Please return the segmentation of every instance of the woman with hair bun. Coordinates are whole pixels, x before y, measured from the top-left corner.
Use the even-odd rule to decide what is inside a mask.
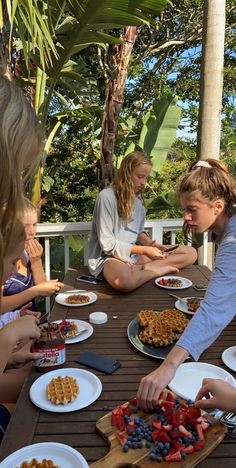
[[[176,273],[179,269],[194,263],[197,257],[195,249],[187,246],[180,246],[173,252],[167,255],[164,251],[164,246],[150,239],[144,230],[145,218],[145,212],[143,196],[144,189],[152,168],[152,162],[144,152],[136,151],[127,155],[122,161],[120,167],[115,173],[114,182],[112,186],[101,191],[98,196],[95,204],[89,247],[89,259],[88,263],[90,272],[95,277],[102,273],[107,282],[115,289],[125,292],[132,291],[154,277],[171,273]]]
[[[179,365],[191,355],[197,361],[204,350],[208,348],[217,338],[223,330],[235,316],[236,292],[236,216],[235,212],[236,196],[236,182],[234,178],[228,171],[225,165],[216,159],[209,159],[194,163],[187,174],[183,176],[179,188],[179,199],[184,212],[184,219],[186,230],[186,234],[190,231],[200,234],[208,230],[212,232],[218,247],[214,267],[206,294],[199,307],[180,338],[160,367],[142,379],[137,393],[138,403],[143,408],[153,408],[157,404],[160,393],[173,378]],[[197,396],[198,400],[211,388],[210,384],[202,389]],[[212,391],[218,395],[218,386]],[[202,403],[197,404],[203,407]]]

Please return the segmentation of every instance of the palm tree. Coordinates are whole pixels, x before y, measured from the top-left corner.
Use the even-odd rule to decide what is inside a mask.
[[[219,159],[220,149],[221,110],[222,104],[223,78],[224,52],[225,22],[225,16],[226,4],[225,0],[204,0],[204,16],[203,25],[202,48],[201,80],[200,97],[199,117],[198,124],[198,159],[214,158]]]
[[[105,32],[114,29],[119,29],[123,26],[139,26],[149,23],[152,19],[151,15],[156,14],[166,5],[167,0],[131,0],[96,0],[96,9],[94,5],[94,0],[77,0],[77,2],[52,0],[45,2],[38,0],[16,0],[12,2],[5,0],[0,0],[0,26],[4,32],[4,42],[0,37],[1,60],[5,65],[5,73],[7,62],[11,64],[7,73],[12,74],[14,55],[19,59],[19,53],[13,48],[15,44],[15,28],[17,32],[17,46],[24,61],[21,68],[23,83],[35,88],[34,104],[43,126],[46,127],[49,110],[49,106],[58,84],[63,87],[67,86],[70,78],[70,89],[75,95],[77,82],[81,79],[78,63],[70,59],[92,44],[106,45],[111,44],[120,44],[122,40]],[[41,166],[35,176],[35,181],[32,188],[32,198],[34,202],[38,202],[40,195],[40,186],[43,169]],[[50,142],[61,124],[61,115],[48,138]],[[23,75],[23,67],[26,63],[28,70],[28,76]],[[10,30],[8,31],[6,25],[10,22]],[[8,32],[9,41],[5,41]]]

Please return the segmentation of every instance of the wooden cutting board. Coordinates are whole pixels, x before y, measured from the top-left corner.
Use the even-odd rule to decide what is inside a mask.
[[[130,449],[126,454],[122,450],[122,446],[115,436],[115,432],[119,429],[111,425],[111,412],[106,415],[97,421],[96,428],[100,435],[107,440],[110,446],[110,450],[106,456],[89,466],[92,468],[154,468],[154,466],[158,466],[158,468],[192,468],[196,466],[213,451],[216,446],[223,440],[227,432],[227,428],[220,422],[206,414],[203,415],[213,423],[204,433],[206,445],[200,452],[196,452],[187,456],[186,459],[179,462],[168,462],[164,461],[160,463],[153,462],[149,459],[150,449],[144,447],[140,449]],[[141,416],[144,421],[148,422],[154,419],[155,415],[144,413],[140,411],[134,416]]]

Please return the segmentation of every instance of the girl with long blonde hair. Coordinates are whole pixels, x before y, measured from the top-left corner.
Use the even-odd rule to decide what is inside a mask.
[[[89,259],[88,263],[90,272],[95,277],[102,273],[104,277],[113,288],[126,292],[132,291],[154,277],[170,273],[193,263],[196,259],[196,251],[191,247],[181,246],[169,255],[164,252],[164,246],[150,239],[144,230],[145,218],[145,210],[143,198],[144,189],[152,168],[152,162],[144,152],[136,151],[128,154],[123,160],[114,177],[114,184],[110,187],[101,191],[98,196],[94,209],[92,227],[90,235],[89,252]]]
[[[213,233],[218,246],[214,269],[205,296],[183,334],[160,367],[142,379],[137,393],[138,403],[141,407],[152,409],[157,404],[160,393],[174,377],[176,371],[181,363],[191,355],[197,361],[203,351],[213,343],[228,324],[235,316],[236,292],[236,218],[235,210],[236,198],[236,180],[228,171],[225,165],[214,159],[208,159],[203,161],[197,161],[191,167],[189,172],[182,178],[179,188],[179,196],[181,205],[184,211],[184,220],[188,231],[200,234],[208,230]],[[219,401],[219,387],[213,383],[205,382],[197,397],[199,407],[206,407]],[[201,398],[212,390],[216,397],[212,402],[208,400],[204,403]],[[236,405],[236,394],[234,390],[234,405]],[[228,392],[229,389],[225,389],[225,397]],[[222,401],[220,407],[225,406]]]

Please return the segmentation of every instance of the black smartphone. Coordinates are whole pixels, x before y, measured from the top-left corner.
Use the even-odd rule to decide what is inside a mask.
[[[97,353],[89,351],[83,352],[80,356],[75,359],[75,362],[82,364],[107,374],[111,374],[116,371],[120,366],[121,368],[121,363],[109,357],[101,355]]]
[[[104,281],[103,278],[99,277],[96,277],[98,278],[88,275],[83,275],[78,277],[77,276],[76,280],[86,283],[93,284],[98,284],[103,282]]]
[[[171,252],[175,250],[180,246],[178,245],[173,245],[175,246],[171,246],[164,249],[164,252],[169,253],[167,252]]]

